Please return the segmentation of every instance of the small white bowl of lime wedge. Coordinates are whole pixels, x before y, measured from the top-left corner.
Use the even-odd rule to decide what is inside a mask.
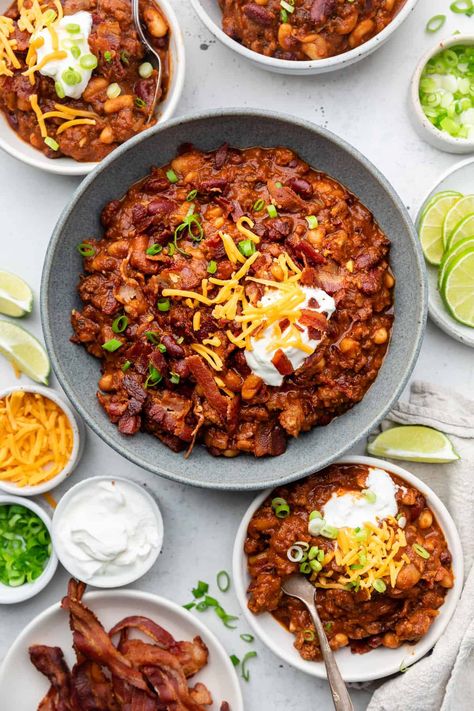
[[[474,156],[458,163],[444,174],[429,191],[422,202],[416,222],[427,264],[429,292],[429,314],[433,321],[445,332],[453,338],[470,347],[474,347]]]

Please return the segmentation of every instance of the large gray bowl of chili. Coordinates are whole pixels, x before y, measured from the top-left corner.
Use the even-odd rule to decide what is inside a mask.
[[[416,361],[426,319],[426,289],[422,256],[414,228],[402,203],[390,185],[366,159],[338,137],[305,121],[253,111],[210,112],[170,122],[134,139],[113,153],[83,182],[55,228],[46,257],[42,288],[42,317],[46,341],[54,369],[63,388],[92,429],[123,456],[154,473],[197,486],[237,490],[261,488],[291,481],[333,462],[376,426],[400,395]],[[275,305],[275,292],[285,296]],[[298,305],[285,309],[285,299]],[[261,338],[270,339],[265,350]]]

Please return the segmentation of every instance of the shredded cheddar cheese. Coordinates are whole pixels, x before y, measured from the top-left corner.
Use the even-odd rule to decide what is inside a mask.
[[[191,349],[193,350],[206,360],[211,366],[215,370],[219,371],[223,370],[223,362],[219,355],[210,348],[204,345],[200,344],[191,344]]]
[[[69,420],[61,408],[48,398],[36,393],[29,393],[18,390],[0,400],[0,479],[13,483],[20,487],[37,485],[53,478],[63,470],[70,458],[73,446],[73,433]]]
[[[236,221],[236,226],[239,232],[247,238],[254,242],[255,244],[259,244],[260,240],[260,237],[254,233],[244,225],[246,225],[251,228],[254,226],[254,222],[250,218],[246,216],[242,216]]]
[[[96,123],[95,119],[81,118],[73,119],[65,122],[61,124],[57,130],[57,135],[59,135],[70,127],[78,125],[95,125]]]
[[[47,130],[43,115],[40,108],[38,104],[38,98],[36,94],[32,94],[29,98],[32,107],[37,119],[40,129],[42,138],[47,138]]]

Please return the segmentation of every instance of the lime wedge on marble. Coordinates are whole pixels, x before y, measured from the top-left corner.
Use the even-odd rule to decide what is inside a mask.
[[[461,199],[458,194],[451,195],[440,194],[423,213],[419,225],[419,235],[424,255],[428,262],[435,265],[439,265],[442,259],[444,250],[443,237],[443,225],[447,214],[453,206]]]
[[[474,194],[470,194],[462,197],[454,203],[446,214],[443,224],[443,244],[445,249],[450,245],[450,241],[453,233],[459,224],[460,221],[474,213]]]
[[[380,434],[368,445],[367,450],[369,454],[393,459],[417,462],[436,463],[447,463],[459,459],[459,455],[455,451],[450,441],[446,435],[432,428],[418,425],[407,425],[394,427],[386,430]]]
[[[443,282],[442,292],[442,296],[451,314],[456,320],[465,325],[474,328],[474,248],[469,247],[464,251],[455,257],[452,263],[447,266]]]
[[[50,363],[46,352],[44,348],[38,340],[23,328],[13,323],[4,320],[0,320],[0,352],[21,371],[37,382],[47,384],[50,370]]]
[[[31,289],[25,281],[16,275],[2,270],[0,270],[0,313],[4,314],[11,317],[21,317],[32,312],[33,296]]]

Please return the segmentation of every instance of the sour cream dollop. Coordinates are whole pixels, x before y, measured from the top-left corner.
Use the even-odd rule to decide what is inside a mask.
[[[382,520],[390,516],[395,517],[398,511],[398,507],[396,499],[397,486],[386,471],[376,468],[370,468],[366,481],[368,496],[361,492],[347,492],[341,495],[334,494],[324,506],[322,511],[323,517],[328,524],[337,528],[352,528],[363,527],[364,523],[370,522],[376,525]]]
[[[138,578],[147,571],[159,552],[163,536],[161,517],[149,497],[134,484],[121,480],[109,480],[103,479],[86,482],[70,492],[63,507],[59,507],[55,516],[53,528],[54,543],[59,557],[64,566],[73,574],[86,582],[103,587],[124,584]]]
[[[264,330],[258,338],[251,338],[252,351],[244,351],[247,363],[251,370],[267,384],[273,386],[280,386],[283,382],[284,377],[271,361],[279,347],[291,363],[295,372],[310,355],[304,351],[293,346],[282,347],[277,344],[273,326]],[[336,307],[334,299],[322,289],[313,287],[300,286],[305,295],[304,301],[297,308],[306,309],[325,314],[328,319],[332,316]],[[311,348],[313,354],[321,340],[310,338],[308,328],[297,321],[298,326],[302,329],[300,336],[303,343]],[[275,289],[268,289],[262,297],[260,303],[263,307],[281,299],[281,294]],[[288,332],[288,328],[282,332],[282,338]],[[312,298],[318,306],[309,305],[313,303]]]
[[[58,37],[58,51],[66,52],[67,56],[62,59],[56,59],[47,63],[39,72],[43,75],[55,80],[58,95],[63,95],[75,99],[79,99],[87,86],[91,77],[92,69],[86,68],[88,62],[84,58],[92,58],[88,41],[92,26],[92,14],[83,10],[74,14],[66,16],[53,25]],[[52,35],[49,29],[46,27],[37,34],[33,36],[32,40],[41,37],[44,41],[41,47],[37,48],[37,61],[38,65],[48,54],[54,53]]]

